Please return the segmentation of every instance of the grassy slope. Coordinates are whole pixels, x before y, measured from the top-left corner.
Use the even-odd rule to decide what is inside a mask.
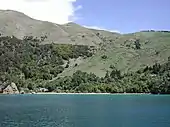
[[[162,63],[166,61],[168,56],[170,55],[170,33],[158,32],[138,32],[138,33],[122,35],[118,36],[120,37],[115,38],[113,42],[105,43],[105,44],[102,49],[97,52],[96,55],[86,60],[77,67],[68,69],[61,75],[70,75],[77,70],[80,70],[88,72],[92,72],[99,76],[104,76],[106,72],[107,69],[108,71],[111,64],[116,66],[119,69],[126,72],[127,71],[133,71],[138,69],[143,66],[149,65],[153,65],[156,62]],[[134,41],[133,39],[137,39],[135,38],[140,39],[141,47],[141,49],[137,50],[130,48],[126,47],[126,45],[127,44],[129,44],[133,45]],[[108,56],[109,57],[105,60],[104,60],[100,57],[104,54]],[[127,43],[125,44],[123,43],[128,39]]]
[[[45,44],[53,42],[59,44],[70,44],[87,45],[91,45],[95,46],[103,42],[99,37],[97,37],[95,33],[91,30],[74,23],[70,23],[62,25],[57,24],[44,21],[37,20],[33,19],[26,15],[22,13],[16,11],[8,10],[0,10],[0,33],[2,33],[4,35],[13,35],[18,38],[21,39],[25,36],[33,36],[38,37],[45,36],[45,34],[48,38],[42,43]]]
[[[49,37],[44,41],[49,44],[52,40],[57,43],[76,44],[82,44],[99,46],[99,43],[103,45],[93,57],[86,59],[76,61],[71,64],[79,63],[77,67],[71,67],[65,70],[65,72],[61,75],[71,75],[74,71],[79,70],[89,72],[93,72],[99,76],[103,76],[108,69],[111,64],[115,65],[118,68],[123,71],[132,71],[136,70],[141,67],[147,65],[151,65],[156,62],[164,62],[167,57],[169,56],[170,52],[170,33],[156,32],[139,32],[134,34],[130,34],[122,35],[105,31],[89,29],[83,27],[74,23],[70,23],[63,25],[58,25],[53,23],[40,21],[32,19],[22,13],[17,12],[13,11],[6,11],[0,10],[0,33],[7,35],[14,35],[20,38],[27,35],[39,36],[46,35]],[[140,39],[141,46],[141,50],[135,50],[132,48],[125,47],[128,43],[133,47],[134,39]],[[101,59],[101,57],[104,53],[108,58],[105,60]]]

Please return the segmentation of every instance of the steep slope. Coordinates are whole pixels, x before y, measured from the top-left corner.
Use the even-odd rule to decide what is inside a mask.
[[[83,27],[77,24],[73,23],[67,23],[69,24],[61,25],[60,26],[65,32],[69,33],[69,36],[68,36],[71,41],[75,43],[73,44],[78,44],[85,45],[83,44],[92,45],[97,45],[101,43],[103,43],[103,41],[99,38],[98,38],[94,32],[89,29]]]
[[[39,37],[45,35],[49,36],[48,37],[48,40],[57,40],[62,37],[67,37],[68,35],[68,33],[64,31],[58,26],[55,24],[47,22],[44,22],[32,19],[31,18],[27,16],[22,13],[17,12],[8,10],[9,11],[0,11],[0,32],[4,35],[13,35],[20,39],[24,37],[25,36],[35,36]]]
[[[21,84],[25,84],[26,85],[25,81],[31,79],[35,81],[38,80],[52,80],[52,79],[57,77],[59,75],[58,74],[62,73],[64,69],[69,67],[68,65],[68,61],[65,65],[64,63],[70,59],[76,59],[80,57],[83,58],[91,57],[93,55],[93,51],[92,46],[81,45],[61,44],[47,44],[43,45],[38,41],[34,39],[33,40],[27,39],[21,40],[14,37],[1,37],[0,35],[0,88],[2,88],[1,85],[2,83],[3,88],[7,86],[8,86],[11,81],[21,85]],[[5,86],[3,85],[5,82]]]
[[[2,33],[4,35],[13,35],[21,39],[25,36],[33,36],[38,37],[45,36],[45,34],[48,38],[43,42],[44,44],[52,42],[61,44],[69,44],[88,45],[92,45],[94,46],[104,42],[91,30],[74,23],[69,23],[64,25],[60,25],[48,22],[36,20],[29,17],[22,13],[10,10],[0,10],[0,33]]]
[[[142,43],[143,41],[136,38],[136,39],[125,40],[124,43],[115,44],[117,43],[108,43],[104,44],[107,49],[98,50],[98,53],[93,57],[94,53],[93,46],[81,45],[59,44],[48,44],[42,45],[38,40],[34,39],[31,40],[27,38],[23,40],[18,39],[14,37],[6,36],[8,37],[0,37],[0,93],[9,94],[15,94],[19,93],[36,92],[73,92],[80,93],[86,92],[105,93],[125,93],[123,92],[132,93],[141,93],[164,94],[170,94],[170,57],[167,57],[165,62],[162,64],[155,63],[153,66],[148,66],[140,68],[136,71],[132,72],[128,72],[124,74],[113,66],[114,65],[110,66],[110,72],[107,71],[106,75],[102,77],[98,77],[100,68],[95,70],[94,71],[95,67],[91,67],[92,71],[87,69],[82,71],[90,71],[98,74],[97,75],[80,71],[76,71],[72,76],[59,77],[58,74],[61,74],[66,68],[70,68],[70,60],[73,59],[77,60],[81,58],[85,60],[88,66],[90,62],[86,59],[92,57],[93,62],[95,57],[104,51],[105,54],[101,56],[102,60],[94,61],[96,62],[96,66],[101,67],[100,65],[105,59],[106,65],[110,65],[109,60],[115,63],[115,60],[121,58],[125,59],[124,62],[132,57],[128,56],[124,56],[124,49],[117,46],[123,46],[128,47],[126,53],[129,54],[133,52],[133,50],[138,50],[137,54],[141,53],[145,44],[148,44],[149,42]],[[115,56],[114,55],[114,50],[118,51],[115,54],[119,54],[113,59],[111,59],[111,55]],[[168,53],[161,57],[160,62]],[[126,66],[119,62],[119,63],[122,67]],[[156,51],[156,55],[158,55],[160,51]],[[145,50],[145,53],[150,50],[149,49]],[[66,65],[63,61],[67,61]],[[141,58],[144,56],[140,54]],[[149,51],[148,54],[152,54]],[[165,37],[166,35],[161,34]],[[77,65],[71,66],[76,67]],[[164,44],[168,46],[165,42]],[[116,47],[119,49],[114,49]],[[140,62],[140,64],[144,62]],[[135,68],[135,64],[133,64]]]
[[[99,76],[104,76],[107,70],[109,70],[111,65],[114,66],[124,72],[131,71],[135,71],[141,68],[141,67],[153,65],[155,63],[164,63],[170,55],[170,32],[137,32],[137,33],[122,35],[118,37],[113,41],[105,43],[102,44],[101,48],[93,57],[89,58],[83,63],[79,64],[79,66],[65,70],[65,71],[62,76],[68,75],[72,75],[75,71],[79,70],[87,72],[92,72]]]
[[[100,30],[90,29],[86,28],[74,23],[69,23],[64,25],[60,25],[48,22],[41,21],[35,20],[19,12],[8,10],[9,11],[0,10],[0,32],[4,35],[13,35],[18,38],[22,38],[25,36],[31,36],[29,35],[39,37],[47,35],[47,39],[41,43],[46,44],[53,42],[59,44],[71,44],[82,45],[97,46],[97,52],[91,57],[86,59],[82,58],[70,59],[70,66],[64,70],[64,72],[59,76],[72,75],[75,71],[79,70],[88,72],[92,72],[99,76],[104,76],[107,70],[110,70],[110,65],[114,66],[124,72],[131,71],[135,71],[139,69],[144,66],[149,66],[155,63],[164,63],[169,55],[170,53],[170,32],[166,31],[154,32],[156,31],[150,31],[140,32],[128,34],[121,34]]]

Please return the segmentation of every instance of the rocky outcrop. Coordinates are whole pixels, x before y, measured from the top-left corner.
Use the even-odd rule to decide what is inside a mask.
[[[2,93],[5,94],[19,94],[19,91],[15,83],[10,83],[12,84],[8,85],[4,88]]]

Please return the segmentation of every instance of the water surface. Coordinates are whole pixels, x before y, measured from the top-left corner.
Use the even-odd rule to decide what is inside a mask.
[[[170,96],[166,95],[157,96],[155,95],[0,95],[0,127],[170,127]]]

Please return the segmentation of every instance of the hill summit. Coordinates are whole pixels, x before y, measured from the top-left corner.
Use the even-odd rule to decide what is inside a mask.
[[[41,21],[33,19],[24,14],[20,12],[9,10],[0,10],[0,33],[2,33],[4,35],[13,35],[20,39],[21,39],[25,36],[35,36],[37,37],[46,36],[49,38],[45,39],[44,43],[48,43],[52,42],[60,44],[69,44],[88,45],[92,45],[94,46],[104,42],[97,36],[96,35],[96,31],[86,28],[72,22],[64,25],[60,25],[58,24],[52,23],[45,21]],[[106,34],[112,35],[112,33],[105,31]],[[113,33],[113,34],[117,34],[115,33]]]
[[[159,31],[149,30],[126,34],[114,33],[102,30],[89,29],[74,23],[70,23],[63,25],[56,24],[44,21],[35,20],[22,13],[10,10],[1,10],[0,13],[0,65],[0,85],[1,91],[13,82],[16,84],[19,89],[36,90],[41,87],[45,87],[50,91],[60,91],[85,92],[83,91],[92,92],[144,92],[169,93],[169,86],[166,84],[169,82],[170,40],[170,31]],[[123,85],[127,83],[127,87]]]

